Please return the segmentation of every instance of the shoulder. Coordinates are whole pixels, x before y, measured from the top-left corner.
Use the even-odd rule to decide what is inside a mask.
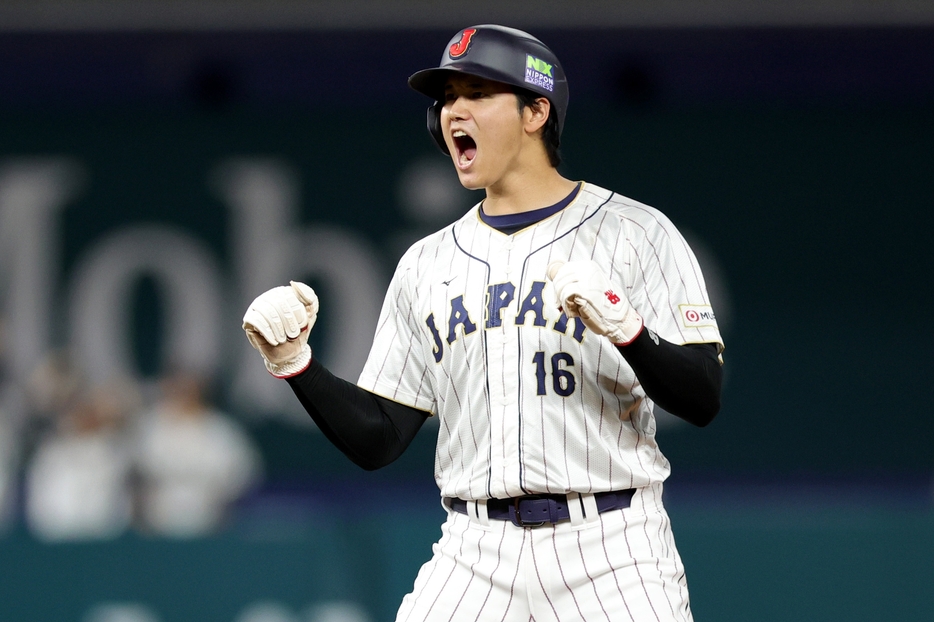
[[[675,225],[663,212],[656,208],[621,194],[590,183],[585,183],[582,189],[582,199],[598,207],[609,217],[619,221],[622,226],[631,228],[635,233],[641,232],[652,237],[660,235],[667,236],[677,232]]]

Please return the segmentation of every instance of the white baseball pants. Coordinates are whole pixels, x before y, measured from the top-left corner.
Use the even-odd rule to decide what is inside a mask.
[[[433,547],[433,557],[419,570],[412,593],[406,595],[396,617],[397,622],[488,621],[517,622],[618,622],[692,622],[684,569],[673,539],[668,515],[661,503],[661,485],[638,490],[629,508],[597,514],[592,496],[582,495],[584,506],[592,511],[555,525],[521,529],[509,521],[487,519],[483,502],[467,504],[470,516],[449,511],[440,540]]]

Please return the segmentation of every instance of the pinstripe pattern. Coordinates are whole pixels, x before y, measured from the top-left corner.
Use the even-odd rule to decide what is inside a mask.
[[[519,528],[506,521],[494,521],[488,528],[464,515],[451,513],[442,528],[442,536],[431,558],[418,573],[412,593],[406,595],[397,615],[397,622],[473,621],[538,622],[692,622],[692,617],[683,566],[674,544],[669,518],[660,503],[661,484],[638,492],[630,508],[603,514],[597,522],[575,526],[569,523],[530,529]]]
[[[689,322],[684,308],[710,308],[706,287],[693,253],[671,222],[657,210],[587,183],[569,207],[508,237],[481,222],[477,206],[454,224],[414,244],[401,259],[385,298],[370,356],[358,382],[361,387],[394,400],[436,414],[440,420],[434,474],[443,497],[478,500],[534,493],[583,493],[638,488],[631,508],[602,515],[597,522],[526,530],[495,520],[488,526],[461,514],[450,514],[431,560],[422,568],[399,612],[398,621],[486,620],[554,622],[616,620],[683,622],[691,620],[684,572],[661,500],[661,488],[670,466],[656,443],[653,407],[631,369],[612,344],[565,317],[550,298],[545,272],[552,260],[592,259],[605,267],[611,282],[621,286],[650,329],[673,343],[722,342],[715,321]]]
[[[557,214],[508,237],[479,220],[476,207],[449,227],[414,244],[401,260],[386,296],[370,356],[359,381],[359,386],[402,403],[438,414],[441,420],[434,472],[443,496],[471,499],[508,497],[533,492],[592,492],[645,486],[666,480],[670,466],[656,444],[652,406],[630,368],[608,341],[578,330],[577,320],[566,321],[564,333],[557,329],[562,316],[545,294],[541,303],[532,293],[545,282],[545,269],[553,259],[593,259],[607,268],[611,281],[623,285],[635,307],[659,336],[675,343],[721,342],[716,327],[687,327],[681,319],[679,305],[709,305],[705,285],[693,254],[670,221],[655,209],[586,183],[573,203]],[[488,291],[493,284],[511,284],[514,297],[498,310],[501,324],[490,323]],[[565,396],[556,395],[556,371],[573,377],[574,391]],[[570,359],[552,359],[561,352]]]

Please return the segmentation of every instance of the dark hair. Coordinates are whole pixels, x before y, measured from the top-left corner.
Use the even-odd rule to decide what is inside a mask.
[[[548,118],[542,128],[542,139],[550,163],[552,167],[557,168],[561,162],[561,156],[559,151],[560,141],[557,116],[554,106],[552,105]],[[519,88],[513,88],[518,101],[518,106],[520,114],[525,107],[534,107],[538,106],[537,100],[543,96],[528,90]]]

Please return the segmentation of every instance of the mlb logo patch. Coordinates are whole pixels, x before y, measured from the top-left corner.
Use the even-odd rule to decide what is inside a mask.
[[[527,55],[525,75],[524,81],[540,88],[550,91],[554,91],[554,66],[540,59],[531,55]]]
[[[717,328],[716,317],[710,305],[679,305],[681,321],[685,328],[713,327]]]

